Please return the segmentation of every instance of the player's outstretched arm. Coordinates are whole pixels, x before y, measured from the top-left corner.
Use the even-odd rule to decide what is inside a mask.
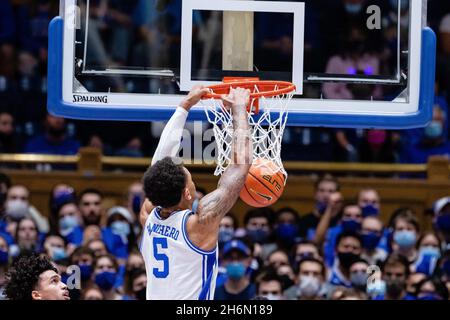
[[[203,95],[209,93],[209,89],[202,86],[194,86],[190,92],[180,104],[166,125],[161,135],[159,143],[152,159],[151,165],[155,164],[158,161],[168,156],[171,157],[176,157],[180,147],[182,135],[188,114],[191,108],[199,102]]]
[[[250,92],[244,89],[239,88],[237,89],[232,89],[229,95],[223,98],[225,107],[231,107],[233,116],[233,121],[234,133],[232,145],[231,163],[225,171],[220,179],[216,190],[210,193],[201,199],[197,210],[196,221],[197,225],[194,229],[198,230],[203,241],[197,241],[212,249],[217,241],[217,233],[219,229],[220,220],[226,215],[235,204],[241,190],[244,186],[252,161],[253,148],[251,134],[247,116],[246,106],[249,100]]]

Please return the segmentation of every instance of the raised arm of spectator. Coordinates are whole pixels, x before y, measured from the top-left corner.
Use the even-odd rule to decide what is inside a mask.
[[[326,235],[331,223],[332,219],[337,216],[342,208],[343,203],[343,199],[341,193],[337,192],[331,194],[328,201],[328,205],[324,213],[321,218],[316,230],[314,239],[314,243],[319,247],[321,247],[326,239]]]

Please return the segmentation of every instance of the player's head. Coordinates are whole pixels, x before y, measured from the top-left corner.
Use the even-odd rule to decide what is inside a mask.
[[[14,264],[8,275],[8,281],[5,290],[6,296],[11,300],[70,300],[68,288],[61,280],[61,278],[56,269],[47,257],[34,254],[32,255],[25,255],[19,258]]]
[[[170,157],[167,157],[157,162],[146,171],[143,178],[144,189],[146,197],[151,201],[153,205],[165,208],[171,208],[177,206],[183,209],[186,208],[192,208],[192,205],[195,199],[196,190],[190,172],[181,164],[179,164]]]

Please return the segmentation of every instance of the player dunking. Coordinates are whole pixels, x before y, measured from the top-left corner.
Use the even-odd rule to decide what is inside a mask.
[[[213,299],[217,274],[218,254],[217,242],[220,222],[223,217],[234,205],[245,182],[252,160],[252,147],[251,136],[246,109],[250,94],[249,90],[239,88],[231,90],[229,95],[222,98],[224,106],[232,109],[234,133],[231,162],[219,181],[217,189],[201,199],[196,213],[191,212],[196,190],[190,173],[182,164],[177,164],[174,158],[179,150],[182,133],[190,108],[199,102],[202,96],[209,90],[202,87],[195,87],[177,109],[165,127],[151,165],[143,177],[144,188],[147,199],[142,209],[140,218],[143,230],[140,248],[145,261],[148,281],[147,286],[147,299],[182,300],[202,300]]]

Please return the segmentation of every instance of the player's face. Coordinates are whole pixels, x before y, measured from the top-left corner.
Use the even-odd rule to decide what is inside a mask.
[[[183,168],[186,175],[186,189],[184,195],[185,200],[187,201],[191,208],[193,203],[196,198],[196,190],[195,185],[192,179],[192,176],[189,171],[185,168]]]
[[[61,277],[55,271],[51,270],[47,270],[40,275],[37,287],[32,293],[33,300],[70,300],[69,292],[67,286],[61,281]]]

